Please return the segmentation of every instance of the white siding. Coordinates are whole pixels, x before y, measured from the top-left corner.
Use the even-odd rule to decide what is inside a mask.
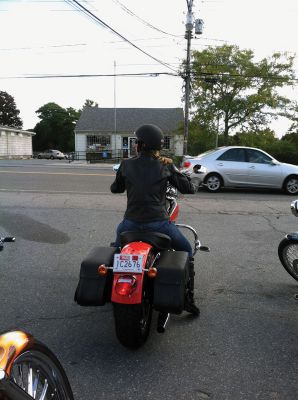
[[[0,156],[6,156],[8,152],[8,138],[5,132],[4,131],[0,133]]]
[[[183,154],[183,136],[179,135],[175,135],[174,138],[174,152],[176,156],[182,156]]]
[[[83,160],[86,156],[87,140],[87,134],[83,133],[76,133],[75,136],[75,151],[79,153],[79,157]],[[182,156],[183,154],[183,136],[181,135],[176,135],[170,139],[174,141],[173,146],[174,154],[178,156]],[[111,137],[111,150],[115,150],[117,154],[117,150],[122,150],[122,135],[118,134],[112,134]]]
[[[79,159],[86,159],[86,152],[87,142],[87,138],[85,134],[75,134],[75,151],[79,153],[78,154]]]
[[[0,156],[6,156],[10,157],[17,156],[32,156],[32,139],[31,135],[25,135],[21,134],[21,135],[11,132],[6,132],[2,131],[0,137]]]
[[[122,149],[122,136],[120,135],[116,135],[115,140],[115,145],[114,149],[118,150],[121,149]]]

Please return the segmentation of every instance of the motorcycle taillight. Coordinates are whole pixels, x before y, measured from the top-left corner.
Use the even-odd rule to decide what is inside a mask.
[[[130,275],[126,275],[124,276],[120,276],[117,280],[115,287],[115,290],[118,295],[125,296],[130,296],[135,290],[137,285],[137,281],[135,277]]]
[[[187,161],[186,160],[183,164],[184,169],[185,168],[189,168],[191,166],[191,162]]]

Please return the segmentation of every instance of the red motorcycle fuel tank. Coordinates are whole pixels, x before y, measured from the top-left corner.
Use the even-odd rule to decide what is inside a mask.
[[[132,242],[124,246],[120,254],[139,255],[143,255],[142,266],[142,273],[114,273],[112,291],[111,301],[116,303],[129,304],[140,304],[142,301],[143,284],[144,274],[144,269],[146,265],[149,254],[152,247],[150,244],[143,242]]]

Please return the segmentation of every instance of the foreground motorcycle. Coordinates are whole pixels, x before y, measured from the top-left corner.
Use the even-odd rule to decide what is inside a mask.
[[[72,392],[66,375],[61,365],[54,354],[43,344],[35,339],[33,336],[22,331],[11,331],[0,335],[0,400],[27,400],[31,399],[42,400],[73,400]]]
[[[81,306],[102,306],[107,302],[111,301],[113,306],[116,334],[121,344],[129,348],[138,348],[144,344],[149,334],[153,309],[159,311],[157,326],[158,332],[164,332],[170,313],[181,314],[184,309],[186,303],[193,300],[194,264],[193,259],[189,258],[188,253],[183,251],[174,251],[171,247],[171,240],[169,236],[157,232],[129,231],[121,234],[121,248],[109,247],[95,247],[81,264],[80,277],[74,300]],[[176,200],[177,196],[177,190],[169,185],[166,193],[167,209],[171,222],[175,222],[179,211],[179,207]],[[209,247],[201,245],[196,230],[189,225],[175,224],[180,228],[188,229],[194,236],[194,255],[198,250],[209,251]]]
[[[283,240],[279,243],[278,252],[279,258],[282,264],[286,270],[294,279],[298,281],[298,231],[291,233],[287,234]],[[298,217],[298,200],[291,203],[291,210],[294,216]]]
[[[73,400],[73,394],[67,377],[60,363],[55,355],[42,343],[38,341],[31,335],[22,331],[13,331],[0,334],[0,400],[28,400],[32,399],[41,400]],[[3,248],[5,242],[14,242],[16,238],[10,237],[0,238],[0,252]]]

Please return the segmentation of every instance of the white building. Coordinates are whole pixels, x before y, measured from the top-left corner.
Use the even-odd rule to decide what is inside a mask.
[[[33,156],[32,147],[32,136],[35,135],[35,132],[21,130],[21,129],[10,127],[0,125],[0,158],[28,158]]]
[[[182,108],[109,108],[86,107],[83,111],[75,127],[75,150],[79,158],[86,158],[90,160],[103,158],[124,158],[129,157],[134,154],[134,148],[133,144],[135,140],[134,132],[140,125],[147,124],[154,124],[160,127],[164,133],[164,152],[178,156],[183,155],[183,126],[184,116]]]

